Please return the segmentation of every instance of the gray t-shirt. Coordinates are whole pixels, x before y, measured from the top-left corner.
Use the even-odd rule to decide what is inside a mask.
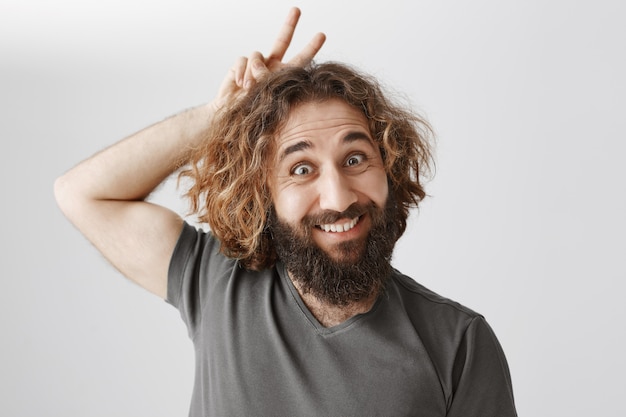
[[[482,316],[454,302],[439,296],[396,271],[372,309],[333,328],[324,328],[307,309],[281,264],[272,269],[259,272],[249,271],[219,253],[219,243],[212,235],[185,224],[170,264],[167,301],[178,308],[194,344],[196,357],[196,375],[189,416],[424,416],[501,417],[516,416],[509,372],[505,357],[495,336]]]

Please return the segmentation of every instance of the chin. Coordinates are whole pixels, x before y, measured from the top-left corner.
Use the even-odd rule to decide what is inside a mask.
[[[334,262],[340,266],[342,265],[349,266],[359,262],[363,257],[366,250],[367,239],[359,239],[357,240],[353,240],[336,244],[331,249],[319,248]]]

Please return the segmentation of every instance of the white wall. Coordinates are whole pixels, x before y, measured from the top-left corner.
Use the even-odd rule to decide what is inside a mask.
[[[626,169],[624,165],[626,121],[625,7],[621,1],[493,0],[368,1],[302,0],[303,18],[294,44],[301,45],[317,30],[326,31],[329,40],[319,58],[346,61],[380,77],[389,87],[402,92],[429,117],[438,133],[438,171],[429,189],[432,196],[414,218],[396,253],[395,265],[423,284],[486,315],[507,352],[520,416],[624,416],[625,326],[624,292],[626,239]],[[1,181],[3,222],[0,297],[0,414],[10,416],[163,416],[186,415],[192,385],[193,350],[176,311],[119,276],[65,220],[52,200],[53,178],[85,157],[148,124],[212,97],[223,75],[237,56],[269,47],[291,2],[230,1],[148,0],[71,1],[0,0],[0,93]],[[182,212],[185,208],[170,185],[156,199]]]

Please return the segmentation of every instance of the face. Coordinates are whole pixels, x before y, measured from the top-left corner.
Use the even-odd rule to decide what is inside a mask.
[[[356,260],[357,251],[346,252],[340,248],[364,246],[373,224],[373,216],[368,207],[378,207],[381,211],[385,206],[388,195],[387,179],[380,152],[370,133],[365,115],[340,100],[304,103],[294,109],[278,136],[274,167],[270,175],[270,188],[276,216],[282,222],[290,226],[303,236],[307,236],[333,260],[350,262]],[[355,259],[344,259],[353,252]]]

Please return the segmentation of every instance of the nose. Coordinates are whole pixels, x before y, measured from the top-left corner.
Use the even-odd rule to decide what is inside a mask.
[[[345,210],[359,199],[353,187],[350,178],[337,169],[329,169],[324,171],[319,181],[319,199],[320,209],[325,210],[331,210],[341,212]]]

